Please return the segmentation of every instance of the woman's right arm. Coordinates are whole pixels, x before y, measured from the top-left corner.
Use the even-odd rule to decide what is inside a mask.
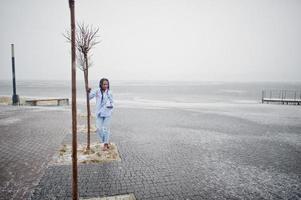
[[[90,87],[88,91],[89,91],[89,100],[93,99],[96,95],[97,94],[97,90],[93,90],[92,92]]]

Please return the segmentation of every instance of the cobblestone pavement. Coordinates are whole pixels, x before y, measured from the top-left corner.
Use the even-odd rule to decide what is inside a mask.
[[[195,112],[176,109],[136,109],[118,108],[114,114],[112,124],[112,140],[117,144],[122,161],[100,164],[79,164],[79,189],[81,198],[90,198],[132,193],[138,199],[301,199],[301,125],[297,122],[300,116],[296,115],[285,122],[279,121],[274,122],[271,117],[276,114],[264,115],[263,121],[258,121],[243,117],[222,113]],[[21,133],[26,132],[26,125],[29,133],[32,127],[40,127],[42,131],[46,127],[50,127],[38,141],[29,140],[34,144],[40,144],[39,148],[44,148],[37,151],[40,160],[39,166],[44,167],[40,172],[42,176],[32,195],[30,199],[71,199],[71,165],[57,166],[42,164],[48,162],[52,153],[62,144],[71,144],[71,133],[65,134],[66,129],[70,128],[70,116],[57,111],[49,112],[49,117],[41,118],[41,113],[25,110],[21,112],[8,110],[5,115],[1,113],[1,118],[8,115],[14,117],[19,114],[24,117],[25,122],[28,116],[31,124],[21,123],[17,126],[1,126],[1,133],[5,127],[10,129],[9,133],[17,132]],[[79,143],[85,143],[86,139],[85,135],[78,134]],[[57,134],[55,138],[42,139],[53,132]],[[22,175],[27,175],[30,167],[25,171],[19,168]],[[1,196],[5,197],[10,193],[1,191]],[[97,140],[96,135],[92,133],[92,141]],[[40,117],[35,125],[31,122],[38,117]],[[10,166],[16,166],[15,159]],[[266,114],[269,110],[263,112],[260,107],[259,111]],[[0,158],[6,162],[10,158]],[[6,167],[1,166],[1,172]],[[279,118],[286,113],[282,112]]]
[[[85,198],[100,197],[121,194],[133,193],[137,199],[301,199],[301,125],[294,122],[295,118],[292,123],[272,122],[266,123],[269,116],[265,116],[262,122],[245,118],[213,113],[184,111],[176,109],[153,110],[149,109],[122,109],[115,110],[112,123],[112,139],[118,146],[122,161],[102,164],[79,164],[80,197]],[[34,193],[31,199],[70,199],[71,193],[71,166],[49,166]],[[68,134],[62,143],[70,143],[72,134]],[[85,138],[82,134],[78,139],[85,143]],[[92,140],[96,140],[94,133]],[[276,116],[273,112],[270,116]]]
[[[32,188],[37,184],[53,154],[57,149],[68,130],[68,127],[70,123],[67,116],[69,113],[65,111],[61,111],[51,108],[44,108],[44,109],[25,107],[0,106],[0,136],[1,140],[0,145],[0,185],[1,191],[0,199],[30,199]]]

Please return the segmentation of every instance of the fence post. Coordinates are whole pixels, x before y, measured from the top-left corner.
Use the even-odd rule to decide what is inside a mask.
[[[294,100],[296,100],[296,92],[295,90]]]

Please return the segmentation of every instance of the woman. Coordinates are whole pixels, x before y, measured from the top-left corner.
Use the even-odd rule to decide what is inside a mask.
[[[99,135],[100,141],[100,142],[105,144],[103,150],[105,150],[109,149],[110,127],[110,124],[113,107],[113,99],[112,94],[109,88],[109,80],[105,78],[102,78],[99,83],[99,88],[91,92],[91,88],[89,88],[89,98],[90,100],[94,98],[95,96],[96,100],[96,122],[97,134]]]

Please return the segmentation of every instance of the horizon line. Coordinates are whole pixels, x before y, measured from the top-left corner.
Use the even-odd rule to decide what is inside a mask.
[[[238,83],[243,83],[256,82],[260,83],[265,82],[271,82],[269,83],[276,82],[283,82],[287,83],[292,82],[301,82],[301,80],[150,80],[134,79],[130,80],[122,79],[124,80],[118,79],[109,79],[111,83],[112,82],[185,82],[185,83],[189,82],[194,83],[208,82],[223,83],[221,82],[229,83],[233,82]],[[16,82],[21,81],[40,81],[44,82],[51,81],[71,81],[71,79],[46,79],[48,80],[42,79],[17,79]],[[0,81],[13,81],[10,79],[0,79]],[[99,81],[99,79],[91,79],[88,81]],[[84,81],[84,79],[78,79],[75,81]]]

